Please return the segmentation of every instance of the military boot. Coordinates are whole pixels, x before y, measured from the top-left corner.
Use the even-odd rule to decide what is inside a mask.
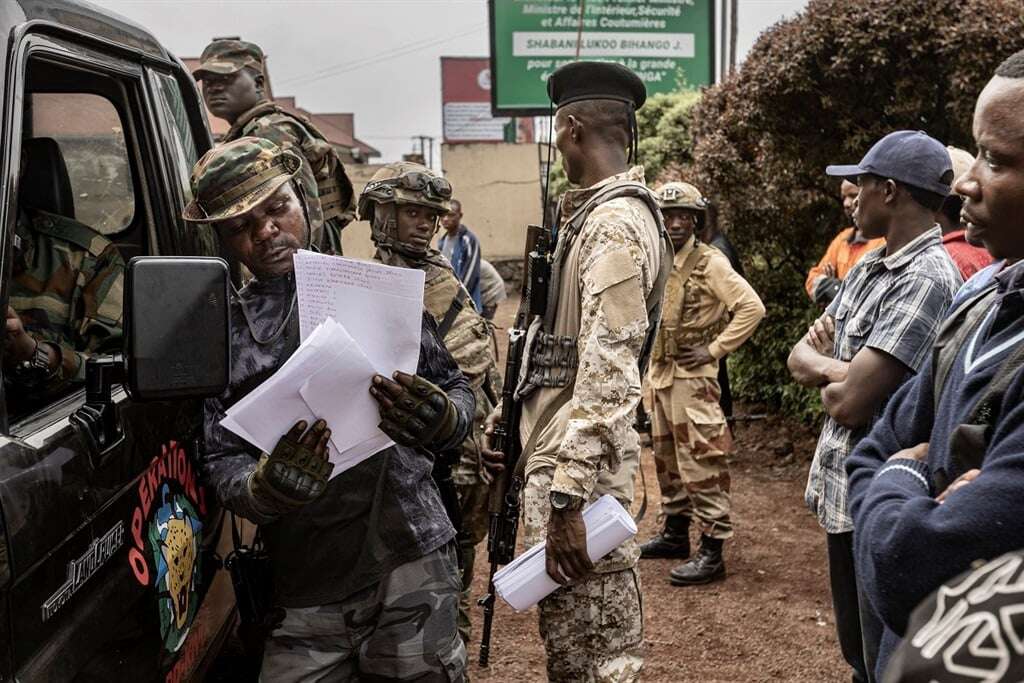
[[[690,546],[689,533],[690,517],[681,515],[668,515],[666,519],[664,529],[656,536],[641,546],[641,559],[661,558],[686,559],[690,557]]]
[[[696,556],[689,561],[673,569],[670,573],[670,581],[672,585],[682,586],[706,584],[725,577],[725,568],[722,553],[723,540],[702,535],[700,548]]]

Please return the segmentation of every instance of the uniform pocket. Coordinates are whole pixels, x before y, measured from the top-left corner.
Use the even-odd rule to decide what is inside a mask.
[[[689,434],[691,452],[695,459],[724,455],[732,451],[732,438],[723,413],[718,403],[699,403],[684,408],[692,427]]]

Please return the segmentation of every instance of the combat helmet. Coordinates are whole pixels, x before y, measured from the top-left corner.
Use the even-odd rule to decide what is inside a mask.
[[[359,196],[358,205],[359,218],[371,224],[371,238],[378,248],[385,251],[393,251],[415,259],[423,258],[427,252],[402,243],[398,239],[396,206],[407,204],[413,204],[435,209],[441,212],[449,212],[452,193],[452,186],[446,179],[424,166],[410,162],[396,162],[384,166],[373,176]]]
[[[694,185],[679,181],[667,182],[656,190],[660,209],[686,209],[703,212],[707,211],[708,201]]]

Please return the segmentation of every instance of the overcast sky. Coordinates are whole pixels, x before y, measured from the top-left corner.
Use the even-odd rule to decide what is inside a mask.
[[[295,96],[298,105],[312,112],[355,112],[356,136],[381,150],[384,161],[396,159],[412,149],[411,135],[429,135],[441,138],[440,56],[484,56],[488,55],[487,0],[93,0],[98,3],[145,26],[170,49],[183,57],[198,56],[212,36],[238,35],[261,46],[268,55],[272,85],[276,96]],[[806,6],[806,0],[739,0],[738,55],[743,56],[763,29]]]

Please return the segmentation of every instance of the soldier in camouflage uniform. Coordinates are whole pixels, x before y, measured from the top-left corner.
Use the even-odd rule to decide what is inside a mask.
[[[232,126],[221,142],[229,142],[244,136],[264,137],[282,148],[297,152],[304,161],[299,177],[313,231],[313,243],[326,253],[342,255],[341,231],[354,217],[355,211],[353,186],[337,153],[321,132],[307,119],[288,112],[265,96],[264,52],[257,45],[236,39],[215,39],[202,53],[199,66],[193,74],[197,81],[201,81],[203,97],[211,113],[228,121]]]
[[[319,420],[311,426],[298,422],[268,455],[219,425],[229,407],[275,372],[299,346],[299,331],[292,255],[309,244],[311,232],[295,188],[302,160],[264,139],[246,137],[213,149],[200,160],[191,174],[194,199],[183,213],[187,221],[212,223],[226,251],[247,266],[255,277],[232,300],[230,388],[205,404],[204,476],[228,509],[260,524],[273,575],[277,623],[267,641],[261,677],[266,681],[361,680],[460,681],[467,655],[455,623],[460,589],[453,530],[431,477],[433,454],[456,448],[469,433],[475,405],[470,387],[439,339],[433,319],[424,314],[417,375],[396,372],[393,380],[377,375],[368,389],[380,404],[381,428],[397,443],[331,479],[325,450],[330,427]],[[339,395],[362,388],[339,387]]]
[[[628,509],[632,503],[640,446],[632,419],[641,395],[643,348],[656,321],[663,284],[668,272],[668,244],[655,199],[643,183],[643,167],[629,167],[628,148],[635,149],[635,110],[647,97],[642,81],[632,72],[617,64],[577,62],[559,68],[549,79],[549,92],[557,109],[553,126],[568,180],[583,189],[570,190],[562,197],[546,316],[531,321],[524,379],[516,393],[523,400],[520,433],[525,461],[524,532],[527,546],[545,540],[547,574],[564,586],[539,603],[540,631],[545,643],[548,677],[554,681],[637,681],[643,665],[643,635],[638,544],[632,539],[595,564],[588,557],[581,508],[607,492]]]
[[[470,635],[470,591],[475,561],[475,548],[486,536],[488,525],[487,500],[489,488],[482,471],[480,453],[483,442],[482,425],[496,403],[496,393],[501,386],[489,323],[477,313],[469,293],[448,262],[437,250],[430,247],[430,241],[437,229],[439,216],[448,211],[451,188],[445,180],[418,163],[400,162],[387,165],[373,176],[359,198],[359,217],[371,223],[371,236],[377,247],[376,259],[390,265],[418,268],[425,272],[424,306],[438,326],[439,334],[472,387],[476,401],[474,428],[453,457],[452,477],[457,491],[461,526],[459,538],[463,568],[463,593],[460,601],[459,626],[464,641],[468,643]]]
[[[732,269],[727,257],[715,248],[700,242],[693,233],[707,204],[698,189],[688,183],[672,182],[659,188],[659,201],[675,251],[673,271],[666,286],[660,329],[655,340],[648,379],[650,386],[648,400],[652,410],[652,436],[665,521],[663,532],[642,546],[642,558],[665,557],[686,559],[690,556],[689,527],[692,516],[698,519],[702,544],[696,557],[669,572],[673,585],[703,584],[725,576],[722,542],[732,536],[727,456],[732,450],[731,434],[719,402],[718,361],[736,349],[753,334],[766,309],[750,285]]]
[[[41,402],[55,398],[69,386],[84,384],[86,360],[92,353],[120,348],[122,329],[123,282],[125,265],[116,247],[95,230],[70,218],[27,207],[19,207],[16,225],[16,245],[6,318],[7,344],[5,379],[11,387],[8,397],[14,412],[22,412]]]

